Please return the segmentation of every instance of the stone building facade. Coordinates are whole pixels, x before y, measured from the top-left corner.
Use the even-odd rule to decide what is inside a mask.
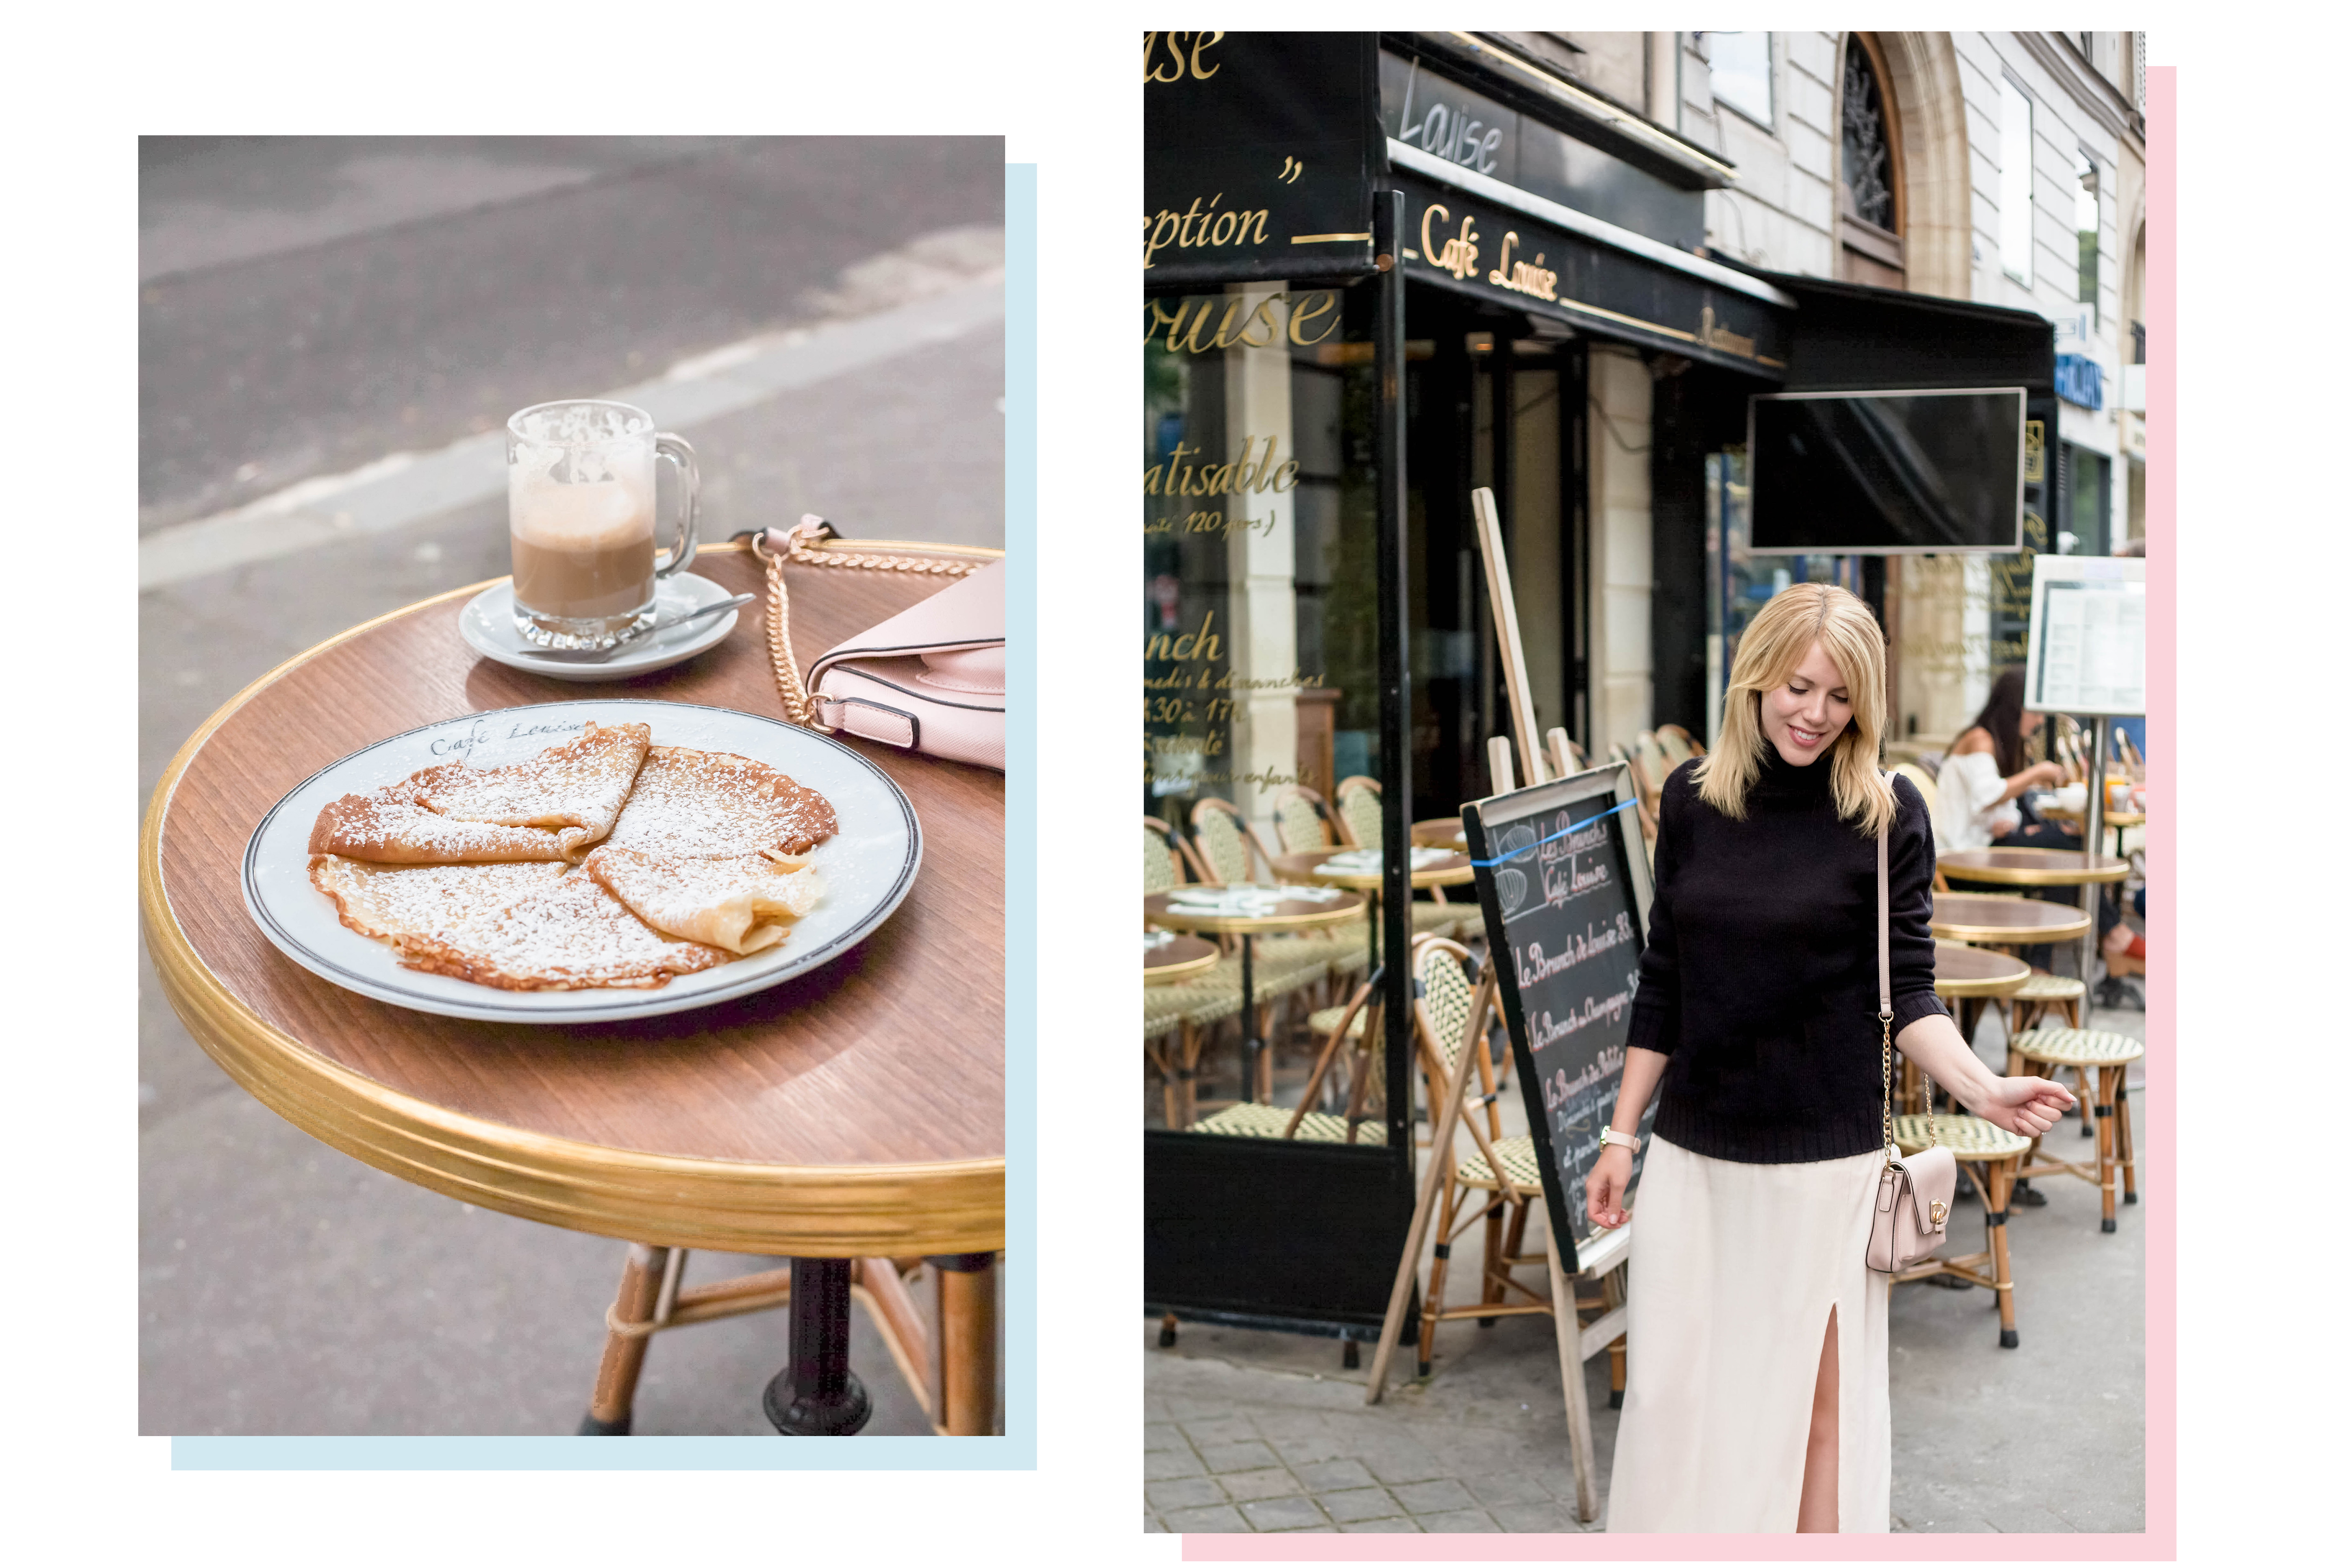
[[[2145,436],[2140,420],[2145,246],[2145,34],[2115,32],[1570,33],[1501,35],[1734,165],[1736,180],[1706,194],[1706,247],[1717,255],[1758,268],[2039,311],[2052,321],[2062,369],[2058,429],[2044,433],[2042,460],[2056,466],[2054,516],[2029,515],[2026,558],[1915,557],[1890,560],[1883,589],[1896,650],[1896,731],[1936,748],[1971,719],[1997,667],[2017,652],[1994,629],[2025,590],[2032,552],[2109,553],[2143,532]],[[1633,350],[1598,350],[1589,388],[1596,416],[1619,439],[1594,442],[1591,616],[1596,741],[1625,741],[1664,715],[1650,712],[1653,580],[1648,468],[1638,457],[1651,420],[1654,379]]]

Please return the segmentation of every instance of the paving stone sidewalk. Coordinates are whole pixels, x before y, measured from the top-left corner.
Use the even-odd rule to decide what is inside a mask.
[[[1365,1405],[1366,1372],[1343,1370],[1337,1342],[1185,1322],[1175,1348],[1157,1348],[1158,1318],[1145,1320],[1145,1531],[1559,1532],[1601,1530],[1618,1417],[1608,1406],[1607,1356],[1585,1364],[1601,1497],[1599,1519],[1579,1523],[1550,1321],[1531,1316],[1442,1326],[1433,1378],[1412,1382],[1411,1350],[1401,1352],[1381,1404]],[[2136,1531],[2145,1529],[2144,1305],[2146,1203],[2120,1208],[2117,1234],[2099,1233],[2099,1194],[2089,1184],[2061,1176],[2039,1179],[2047,1206],[2015,1210],[2010,1228],[2021,1348],[2000,1350],[1990,1292],[1904,1285],[1890,1305],[1890,1390],[1895,1434],[1893,1524],[1897,1531]],[[2142,1014],[2099,1010],[2089,1026],[2145,1037]],[[2070,1118],[2051,1138],[2061,1158],[2086,1158],[2090,1147]],[[1955,1250],[1973,1250],[1980,1230],[1972,1196],[1960,1206]],[[2130,1099],[2136,1131],[2145,1125],[2147,1095],[2135,1072]],[[1979,1051],[1992,1060],[1998,1029],[1980,1030]],[[1476,1251],[1475,1227],[1455,1254]]]

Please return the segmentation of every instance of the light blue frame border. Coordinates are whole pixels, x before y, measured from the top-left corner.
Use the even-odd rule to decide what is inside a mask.
[[[959,1438],[877,1436],[848,1443],[792,1442],[759,1437],[647,1436],[617,1443],[562,1436],[175,1436],[171,1440],[173,1470],[1034,1469],[1035,1466],[1037,822],[1036,498],[1037,165],[1007,164],[1005,196],[1005,510],[1008,690],[1006,839],[1006,1263],[1003,1272],[1004,1436]]]

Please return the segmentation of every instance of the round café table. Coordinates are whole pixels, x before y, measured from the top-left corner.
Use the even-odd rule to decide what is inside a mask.
[[[1260,934],[1306,930],[1345,921],[1365,906],[1364,898],[1349,892],[1327,901],[1286,896],[1263,914],[1222,913],[1171,908],[1171,893],[1155,893],[1144,897],[1144,919],[1149,924],[1181,932],[1238,935],[1241,946],[1242,1021],[1244,1051],[1240,1098],[1245,1103],[1253,1099],[1259,1055],[1263,1048],[1255,1007],[1254,938]]]
[[[2118,858],[2126,858],[2123,845],[2124,835],[2127,829],[2144,826],[2147,819],[2144,811],[2108,811],[2103,817],[2103,826],[2114,830],[2116,837],[2116,854]],[[2052,805],[2042,805],[2035,808],[2041,816],[2075,824],[2078,837],[2085,813]]]
[[[1330,868],[1327,863],[1336,856],[1359,852],[1346,846],[1274,856],[1269,863],[1279,876],[1364,893],[1370,908],[1370,967],[1377,970],[1380,961],[1381,889],[1386,877],[1383,869],[1345,870]],[[1474,879],[1475,870],[1466,854],[1454,853],[1444,859],[1408,869],[1409,885],[1413,891],[1465,884]]]
[[[995,1426],[995,1255],[1004,1247],[1004,932],[998,920],[1004,874],[1003,774],[842,736],[904,790],[924,830],[924,861],[908,898],[887,922],[840,960],[750,996],[656,1018],[557,1027],[487,1024],[407,1011],[341,989],[292,963],[265,939],[244,907],[239,869],[248,838],[268,807],[320,768],[382,738],[468,713],[609,694],[781,715],[760,607],[749,606],[726,641],[681,666],[592,687],[520,672],[476,657],[458,635],[457,614],[479,585],[438,595],[336,636],[268,673],[215,711],[173,757],[150,803],[141,840],[141,911],[157,977],[189,1032],[238,1084],[305,1132],[382,1171],[474,1205],[632,1243],[583,1434],[622,1435],[651,1331],[788,1304],[789,1360],[764,1400],[780,1430],[804,1436],[856,1431],[870,1405],[846,1359],[850,1300],[862,1300],[940,1432],[985,1435]],[[800,665],[939,589],[940,575],[786,566]],[[685,1248],[785,1257],[793,1267],[680,1289]],[[734,593],[762,588],[762,569],[740,545],[704,545],[692,570]],[[941,1325],[935,1342],[892,1258],[934,1263]],[[923,554],[994,558],[999,552],[921,545]]]
[[[2034,888],[2070,886],[2081,888],[2081,907],[2085,915],[2095,919],[2098,884],[2121,882],[2130,870],[2128,861],[2092,851],[1993,847],[1983,848],[1949,851],[1937,855],[1937,868],[1948,879],[2008,887]],[[2089,926],[2084,927],[2078,971],[2086,983],[2090,974],[2092,941]]]
[[[1931,934],[1938,939],[1985,947],[2011,948],[2063,942],[2081,936],[2092,928],[2094,919],[2083,910],[2041,900],[2000,895],[1935,892],[1930,923]]]
[[[1411,824],[1410,839],[1414,846],[1449,849],[1467,853],[1466,835],[1461,817],[1457,816],[1421,820]]]
[[[1164,985],[1179,984],[1196,977],[1213,968],[1221,956],[1215,943],[1195,937],[1170,933],[1165,942],[1146,947],[1144,956],[1144,981],[1147,985]]]
[[[1958,1004],[1958,1026],[1964,1039],[1971,1040],[1986,1002],[2012,996],[2026,984],[2032,972],[2023,961],[2007,953],[1948,941],[1937,941],[1935,952],[1934,988],[1938,997]],[[1906,1103],[1917,1114],[1932,1110],[1921,1096],[1923,1081],[1918,1068],[1906,1058],[1903,1068]]]

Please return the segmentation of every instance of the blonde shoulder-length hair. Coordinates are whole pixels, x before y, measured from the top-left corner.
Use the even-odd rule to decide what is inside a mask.
[[[1818,641],[1839,669],[1850,700],[1853,717],[1824,763],[1831,769],[1831,790],[1841,818],[1853,822],[1864,837],[1874,837],[1892,823],[1896,805],[1890,787],[1877,768],[1885,709],[1885,637],[1866,603],[1833,584],[1801,584],[1784,590],[1769,600],[1741,636],[1727,690],[1723,725],[1716,746],[1699,763],[1694,775],[1700,797],[1727,818],[1744,819],[1748,795],[1762,769],[1769,742],[1761,727],[1760,707],[1764,693],[1786,682]]]

